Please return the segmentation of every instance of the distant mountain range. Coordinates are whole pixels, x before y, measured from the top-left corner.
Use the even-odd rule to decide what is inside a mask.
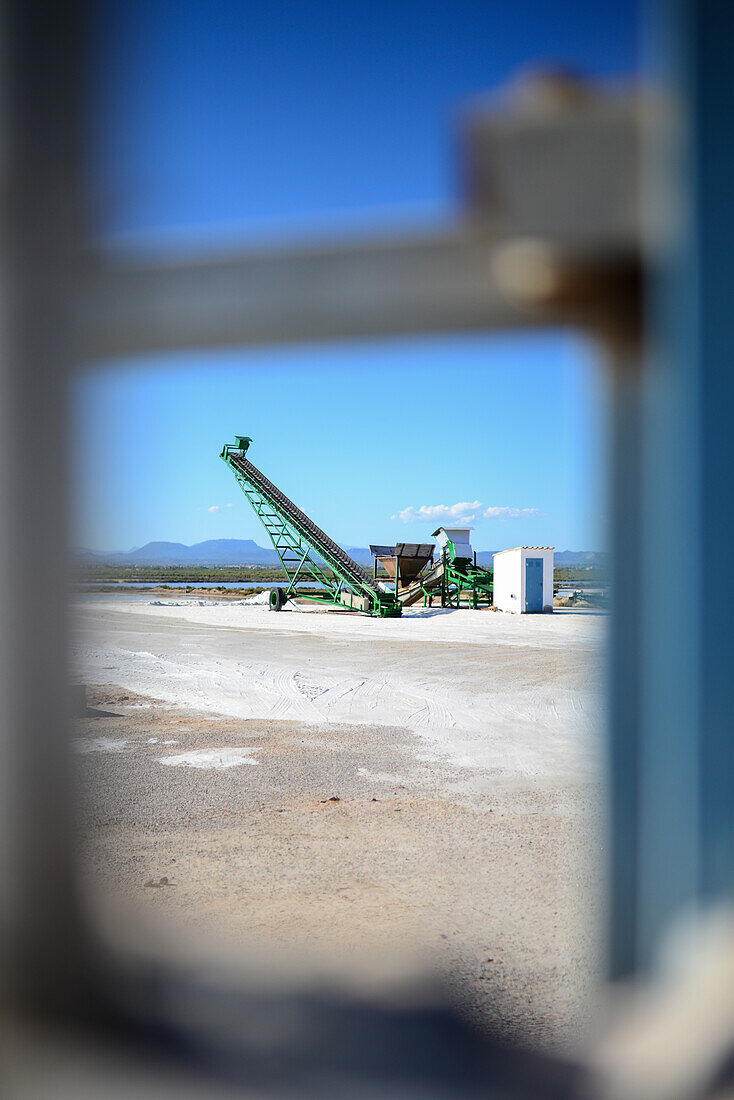
[[[244,566],[251,565],[278,566],[279,560],[274,550],[261,547],[251,539],[219,539],[206,541],[189,546],[174,542],[151,542],[139,548],[124,552],[97,552],[86,549],[76,550],[76,557],[81,563],[133,566],[137,565],[156,566]],[[600,565],[606,561],[607,554],[590,551],[566,551],[555,552],[555,564],[565,566]],[[359,564],[371,566],[372,560],[369,548],[344,545],[343,549]],[[477,556],[478,564],[489,567],[492,563],[493,551],[478,551]]]

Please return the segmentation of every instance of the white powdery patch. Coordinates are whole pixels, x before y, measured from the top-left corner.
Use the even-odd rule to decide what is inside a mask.
[[[119,753],[123,752],[128,742],[125,740],[103,737],[95,739],[78,739],[73,742],[73,747],[78,753],[87,754],[95,752],[104,753]]]
[[[159,763],[168,766],[190,767],[205,770],[221,770],[246,764],[255,765],[259,763],[248,754],[258,750],[251,748],[226,748],[199,750],[158,758]]]
[[[253,596],[244,598],[241,602],[250,605],[268,605],[270,598],[270,589],[266,589],[261,592]]]

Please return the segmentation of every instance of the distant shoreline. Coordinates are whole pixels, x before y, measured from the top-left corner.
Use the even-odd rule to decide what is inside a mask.
[[[222,589],[215,586],[194,588],[183,585],[177,586],[166,584],[155,585],[111,584],[86,584],[73,584],[72,591],[76,594],[92,595],[99,594],[113,595],[130,594],[161,595],[170,595],[195,597],[201,595],[226,599],[240,599],[259,594],[272,585]]]

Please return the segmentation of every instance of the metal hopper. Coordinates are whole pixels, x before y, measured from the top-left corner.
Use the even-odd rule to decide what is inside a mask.
[[[399,585],[406,585],[412,582],[432,558],[435,548],[435,544],[413,544],[399,543],[393,546],[370,545],[370,550],[374,558],[380,562],[387,572],[389,577],[394,579],[397,575]]]

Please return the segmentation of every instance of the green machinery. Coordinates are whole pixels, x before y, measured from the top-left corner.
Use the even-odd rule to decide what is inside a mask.
[[[442,607],[467,607],[475,609],[492,604],[493,573],[477,565],[475,559],[459,556],[452,538],[446,538],[439,559],[409,587],[400,592],[400,599],[403,606],[409,606],[422,600],[424,606],[432,606],[435,599]]]
[[[220,456],[230,468],[268,534],[288,578],[287,588],[273,588],[270,597],[270,608],[280,611],[288,598],[296,595],[319,602],[334,604],[375,616],[396,617],[401,615],[401,605],[392,592],[385,590],[340,547],[258,470],[245,456],[252,441],[250,437],[236,435],[234,444],[225,444]],[[317,592],[301,590],[304,585],[316,585]]]

